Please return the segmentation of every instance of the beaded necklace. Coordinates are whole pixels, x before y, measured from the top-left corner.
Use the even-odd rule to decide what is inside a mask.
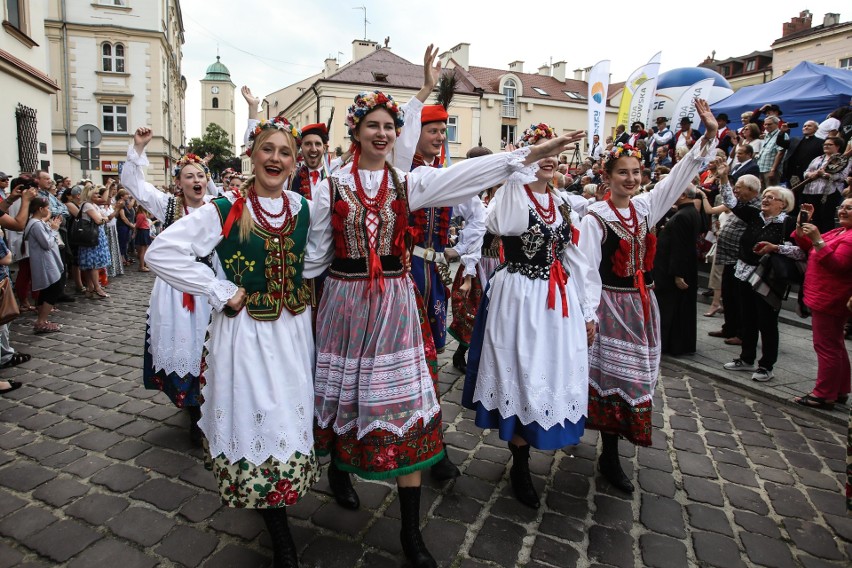
[[[282,234],[289,228],[292,222],[292,214],[290,210],[289,201],[286,193],[282,193],[283,206],[281,213],[273,213],[264,209],[261,204],[258,196],[253,187],[248,192],[248,197],[253,209],[259,225],[268,232],[275,234]],[[277,219],[285,217],[284,221],[278,229],[272,225],[268,218]]]
[[[544,223],[551,226],[556,220],[556,210],[553,197],[548,191],[547,195],[548,199],[548,204],[547,208],[540,205],[529,186],[525,184],[524,187],[530,201],[533,203],[535,210]]]

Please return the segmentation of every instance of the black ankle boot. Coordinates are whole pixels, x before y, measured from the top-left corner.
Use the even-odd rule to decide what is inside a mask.
[[[529,459],[530,445],[516,446],[510,442],[508,446],[512,454],[512,466],[510,470],[510,479],[513,490],[516,497],[521,503],[530,507],[536,509],[540,506],[539,498],[532,482],[529,466]]]
[[[630,493],[634,492],[634,486],[621,467],[618,451],[618,435],[614,434],[601,433],[603,449],[598,461],[598,468],[603,477],[612,485],[616,488],[626,493]]]
[[[265,522],[272,541],[273,551],[274,556],[272,566],[274,568],[299,568],[299,562],[296,547],[289,530],[286,512],[286,508],[276,508],[274,509],[259,509],[260,512]]]
[[[341,507],[351,510],[357,510],[360,506],[360,500],[353,486],[349,473],[340,470],[336,467],[333,458],[328,468],[328,478],[330,487],[335,500]]]
[[[468,349],[468,348],[460,344],[458,348],[454,354],[452,360],[453,367],[460,371],[462,374],[466,373],[466,364],[465,355]]]
[[[191,443],[196,447],[202,447],[202,442],[204,437],[203,433],[198,424],[201,417],[201,411],[199,406],[188,406],[187,408],[190,418],[190,423],[189,434]]]
[[[439,481],[448,481],[460,476],[461,473],[457,466],[451,462],[447,453],[445,453],[443,459],[435,464],[431,468],[431,473],[432,477]]]
[[[410,564],[414,568],[437,568],[437,564],[427,549],[423,541],[419,526],[419,518],[421,487],[398,487],[400,503],[401,521],[402,526],[400,536],[403,551]]]

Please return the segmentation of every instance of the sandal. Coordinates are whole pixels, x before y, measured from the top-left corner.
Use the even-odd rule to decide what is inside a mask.
[[[25,306],[21,306],[19,309],[20,312],[33,312],[37,311],[37,306],[27,305]]]
[[[0,368],[4,368],[13,367],[21,364],[28,361],[32,359],[31,355],[24,353],[19,353],[15,352],[10,360],[0,366]]]
[[[807,394],[801,397],[796,397],[792,399],[793,402],[800,405],[811,408],[829,410],[833,410],[835,403],[813,395],[811,394]]]
[[[110,295],[103,290],[98,290],[94,292],[94,298],[102,299],[111,297],[110,296]]]
[[[836,398],[835,403],[844,405],[848,402],[849,398],[849,394],[843,394],[845,395],[840,395]]]
[[[39,325],[35,324],[33,327],[34,333],[38,335],[60,331],[62,326],[59,324],[51,322],[46,322],[45,324]]]
[[[11,392],[21,387],[22,383],[12,380],[7,380],[10,386],[8,388],[0,389],[0,395],[7,394],[5,393]]]

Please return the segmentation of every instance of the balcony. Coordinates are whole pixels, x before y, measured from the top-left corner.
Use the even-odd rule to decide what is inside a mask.
[[[502,118],[517,118],[518,114],[517,105],[513,104],[508,104],[504,103],[502,106]]]

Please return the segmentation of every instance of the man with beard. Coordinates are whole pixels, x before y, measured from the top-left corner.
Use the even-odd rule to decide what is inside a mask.
[[[307,125],[301,129],[300,147],[303,163],[296,171],[293,190],[303,195],[306,199],[311,200],[314,191],[317,186],[326,176],[325,168],[323,168],[324,157],[328,146],[329,135],[326,125],[321,123]]]

